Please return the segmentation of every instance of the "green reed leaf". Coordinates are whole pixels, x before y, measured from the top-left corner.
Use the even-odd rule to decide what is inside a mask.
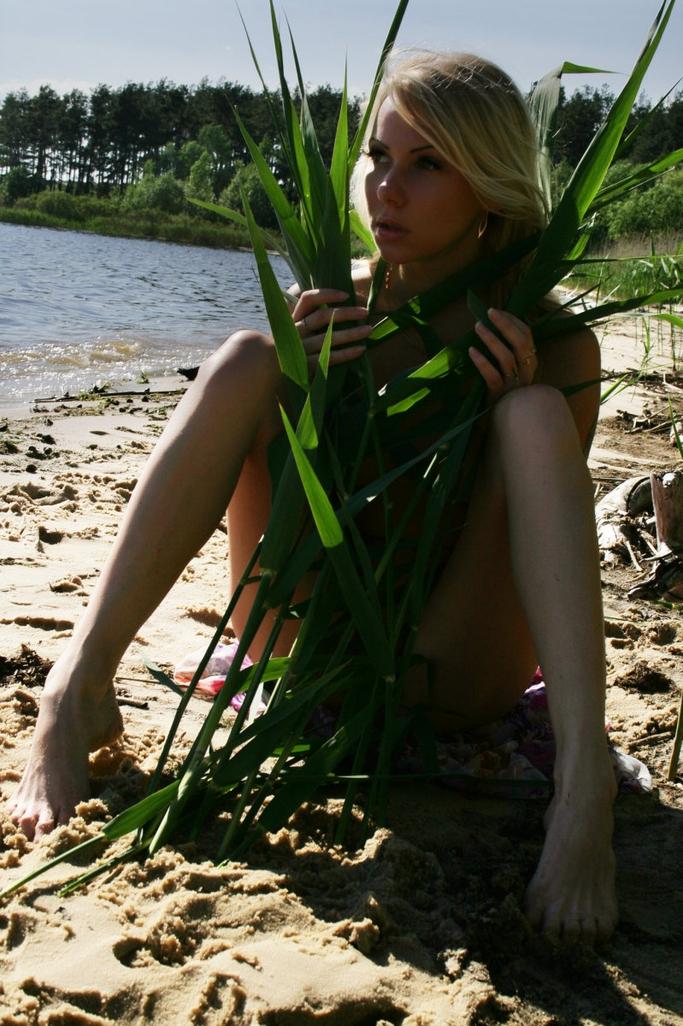
[[[409,0],[400,0],[383,46],[368,99],[367,104],[358,129],[349,149],[348,165],[350,172],[357,162],[360,154],[361,147],[368,129],[369,120],[373,113],[374,102],[381,82],[386,61],[393,47],[407,8]]]
[[[683,329],[683,317],[670,313],[661,313],[653,315],[654,319],[661,320],[667,322],[673,326]]]
[[[278,360],[283,373],[304,391],[308,391],[308,367],[302,342],[272,268],[266,251],[260,238],[246,193],[242,192],[242,200],[249,229],[267,311],[273,334]]]
[[[343,532],[332,506],[288,418],[284,408],[280,406],[281,415],[294,458],[320,539],[325,548],[331,549],[343,544]]]
[[[612,184],[601,189],[591,205],[591,210],[597,210],[616,200],[621,198],[632,189],[644,184],[648,184],[683,160],[683,148],[674,151],[670,154],[653,162],[646,167],[640,169]]]
[[[536,129],[540,161],[541,184],[548,209],[552,207],[551,180],[551,142],[561,95],[561,79],[564,74],[590,74],[594,73],[609,74],[613,73],[606,70],[565,62],[546,74],[535,86],[529,100],[529,110]]]
[[[349,131],[347,81],[347,69],[345,65],[342,95],[336,128],[332,157],[330,167],[330,178],[333,190],[336,197],[339,223],[343,226],[349,217],[348,206],[349,172],[348,161]]]
[[[239,211],[214,203],[193,198],[188,199],[195,206],[208,212],[215,214],[246,228],[247,224],[246,216]],[[259,231],[263,242],[266,247],[275,251],[284,259],[289,262],[289,256],[287,251],[272,234],[268,232],[259,226]]]
[[[238,125],[259,175],[262,185],[278,219],[282,233],[285,239],[290,258],[297,272],[297,280],[302,287],[307,287],[308,283],[305,270],[311,263],[314,257],[314,252],[311,243],[300,222],[295,211],[285,193],[261,153],[260,149],[251,136],[236,110],[233,111]]]
[[[575,333],[585,327],[597,324],[640,307],[674,302],[683,298],[683,287],[676,289],[663,290],[618,300],[614,300],[588,308],[577,313],[567,314],[551,314],[536,322],[532,327],[533,334],[536,341],[555,338]],[[669,315],[655,315],[665,319]]]
[[[349,214],[350,230],[364,246],[368,254],[374,253],[376,248],[373,235],[369,228],[363,222],[356,210],[351,210]]]
[[[620,160],[622,156],[629,152],[636,138],[641,134],[644,129],[648,128],[652,120],[658,113],[668,98],[677,88],[682,80],[680,78],[659,100],[658,102],[636,120],[635,124],[631,131],[625,134],[615,155],[615,160]]]
[[[507,306],[510,311],[521,316],[551,290],[559,279],[561,262],[576,239],[583,219],[600,188],[617,149],[646,71],[658,46],[671,14],[675,0],[665,0],[650,30],[646,43],[626,84],[617,98],[605,120],[580,160],[541,239],[533,263],[513,291]]]
[[[338,764],[351,749],[366,727],[369,711],[364,708],[340,727],[330,739],[322,744],[318,751],[311,755],[300,769],[293,770],[287,777],[285,783],[265,809],[259,820],[259,828],[264,831],[273,831],[279,829],[300,806],[304,802],[312,797],[322,784],[331,779]]]

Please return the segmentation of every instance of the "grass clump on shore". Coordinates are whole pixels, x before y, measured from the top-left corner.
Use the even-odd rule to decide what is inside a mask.
[[[248,230],[236,225],[227,225],[224,221],[188,212],[168,212],[154,208],[131,209],[119,200],[74,195],[57,191],[46,191],[16,201],[15,206],[0,206],[0,221],[20,225],[90,232],[106,236],[151,239],[181,244],[231,249],[251,246]]]

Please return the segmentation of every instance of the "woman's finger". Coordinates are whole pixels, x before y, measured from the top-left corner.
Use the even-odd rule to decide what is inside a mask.
[[[506,390],[505,381],[502,375],[484,355],[479,350],[474,347],[469,347],[469,354],[472,361],[484,380],[491,398],[498,398]]]
[[[329,362],[330,366],[344,363],[358,358],[363,355],[366,350],[366,346],[350,346],[346,349],[330,352],[330,358]],[[319,353],[307,356],[307,361],[310,375],[314,374],[319,361]]]
[[[295,323],[300,334],[306,333],[313,334],[326,331],[330,321],[334,318],[335,324],[353,321],[366,321],[368,314],[368,310],[360,305],[352,307],[325,307],[316,309],[311,312],[300,317],[294,316]]]
[[[333,289],[322,288],[306,290],[300,294],[294,307],[293,314],[294,320],[299,320],[326,304],[340,304],[349,298],[349,294],[343,290]]]
[[[478,321],[475,326],[475,330],[477,334],[494,358],[499,366],[502,378],[506,378],[514,375],[517,366],[515,353],[492,331],[483,323],[483,322]]]
[[[335,329],[332,336],[332,349],[366,339],[373,330],[373,326],[365,324],[339,330]],[[319,353],[323,345],[326,333],[322,332],[311,335],[304,335],[299,328],[302,338],[302,343],[307,354]],[[337,320],[335,316],[335,326]]]
[[[518,366],[527,366],[535,361],[536,351],[530,326],[515,316],[506,311],[491,308],[488,313],[491,320],[505,340],[512,349]]]

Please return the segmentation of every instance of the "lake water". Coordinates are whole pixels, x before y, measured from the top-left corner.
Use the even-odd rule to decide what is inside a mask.
[[[268,329],[255,263],[251,253],[109,237],[0,223],[0,253],[3,259],[0,280],[0,403],[76,393],[97,384],[118,385],[138,379],[141,375],[162,376],[203,361],[232,331],[244,326]],[[273,264],[283,286],[292,281],[285,263],[276,257]]]

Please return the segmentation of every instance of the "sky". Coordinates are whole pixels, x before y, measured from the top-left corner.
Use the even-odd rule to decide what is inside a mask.
[[[50,83],[59,94],[78,87],[86,92],[101,82],[116,87],[130,81],[148,83],[164,79],[192,86],[204,78],[214,83],[223,79],[259,88],[234,0],[109,0],[0,0],[0,95],[25,87],[33,94],[42,83]],[[433,0],[411,0],[398,40],[403,46],[472,51],[498,62],[525,91],[533,81],[565,60],[615,71],[615,76],[566,77],[567,88],[608,83],[616,93],[636,60],[661,0]],[[348,59],[350,93],[357,96],[367,93],[379,53],[396,5],[393,0],[275,0],[278,13],[285,12],[292,27],[307,84],[312,87],[328,83],[339,88]],[[679,0],[642,90],[652,100],[658,100],[683,74],[683,0]],[[241,0],[241,7],[268,84],[276,83],[267,0]]]

